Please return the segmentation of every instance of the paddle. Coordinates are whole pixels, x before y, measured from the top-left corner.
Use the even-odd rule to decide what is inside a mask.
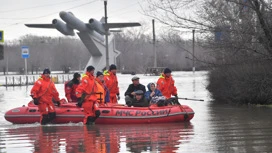
[[[179,99],[186,100],[199,101],[205,101],[202,99],[198,99],[186,98],[177,98]],[[175,98],[174,96],[173,98]]]

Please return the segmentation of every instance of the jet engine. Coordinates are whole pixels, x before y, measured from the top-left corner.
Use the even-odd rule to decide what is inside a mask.
[[[75,34],[73,29],[71,28],[66,24],[60,20],[56,19],[55,18],[52,22],[52,23],[58,31],[59,31],[63,34],[65,35],[69,35],[74,36]]]
[[[105,35],[106,31],[105,33],[105,27],[104,29],[103,23],[100,22],[94,19],[90,19],[89,22],[89,24],[87,24],[88,28],[89,28],[96,31],[97,32],[102,35]]]
[[[67,26],[68,24],[70,28],[76,29],[81,32],[84,32],[88,30],[88,29],[85,23],[80,20],[76,17],[70,12],[67,12],[61,11],[60,14],[61,19],[67,23]]]

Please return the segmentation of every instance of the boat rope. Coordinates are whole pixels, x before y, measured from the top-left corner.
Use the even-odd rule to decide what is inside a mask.
[[[181,104],[180,107],[182,110],[183,111],[187,114],[184,114],[184,121],[186,121],[189,117],[188,113],[187,113],[186,109],[183,108]]]
[[[186,109],[184,109],[182,105],[179,103],[178,99],[174,98],[171,99],[174,99],[174,104],[175,102],[178,106],[179,104],[179,106],[182,112],[183,110],[185,112],[184,117],[184,121],[185,121],[189,118],[188,111],[187,113]]]
[[[171,108],[173,107],[171,107],[168,112],[167,116],[169,116],[169,115],[171,111]]]
[[[82,112],[81,108],[80,110],[79,110],[65,109],[63,110],[55,113],[60,114],[62,114],[68,112]]]
[[[150,104],[148,107],[148,108],[152,113],[152,115],[156,114],[154,112],[150,107]]]

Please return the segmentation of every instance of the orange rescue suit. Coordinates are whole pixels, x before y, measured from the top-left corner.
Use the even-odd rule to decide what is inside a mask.
[[[110,103],[117,103],[117,99],[116,95],[119,95],[119,91],[118,82],[116,74],[114,74],[110,71],[106,70],[105,72],[104,70],[104,80],[107,87],[110,93]]]
[[[167,98],[167,99],[171,98],[171,95],[175,95],[173,96],[177,95],[177,90],[174,84],[175,82],[173,78],[171,77],[173,76],[168,77],[167,78],[163,72],[157,82],[157,89],[158,89],[163,93],[161,94]]]
[[[41,116],[52,112],[55,112],[55,107],[52,101],[52,99],[53,97],[55,101],[60,101],[59,97],[59,93],[57,91],[54,82],[49,78],[44,76],[44,75],[40,75],[42,76],[34,83],[34,85],[31,90],[31,96],[34,98],[38,98],[39,100],[39,104],[38,106]],[[41,119],[42,121],[42,116]]]
[[[85,124],[87,123],[87,119],[89,116],[94,117],[95,117],[95,113],[94,113],[97,108],[95,104],[97,100],[96,94],[97,92],[97,88],[94,77],[91,73],[87,72],[82,76],[82,80],[81,82],[77,88],[76,90],[76,94],[77,98],[79,98],[83,95],[81,94],[86,94],[85,98],[83,102],[82,107],[84,108],[84,112],[85,116],[83,122]]]

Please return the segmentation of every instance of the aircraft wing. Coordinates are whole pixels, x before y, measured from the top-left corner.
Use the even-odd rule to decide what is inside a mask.
[[[25,24],[25,26],[33,28],[55,28],[53,29],[57,28],[52,24]]]
[[[134,23],[108,23],[107,26],[108,29],[115,28],[121,28],[128,27],[141,26],[141,24],[136,22]],[[25,26],[32,28],[49,28],[54,29],[56,28],[55,25],[51,24],[25,24]],[[105,26],[105,23],[102,24]],[[86,25],[88,24],[87,22]]]
[[[111,32],[122,32],[122,30],[108,30]]]
[[[128,27],[141,26],[141,24],[136,22],[134,23],[107,23],[107,27],[105,23],[103,23],[104,27],[109,29],[112,28],[121,28]]]

